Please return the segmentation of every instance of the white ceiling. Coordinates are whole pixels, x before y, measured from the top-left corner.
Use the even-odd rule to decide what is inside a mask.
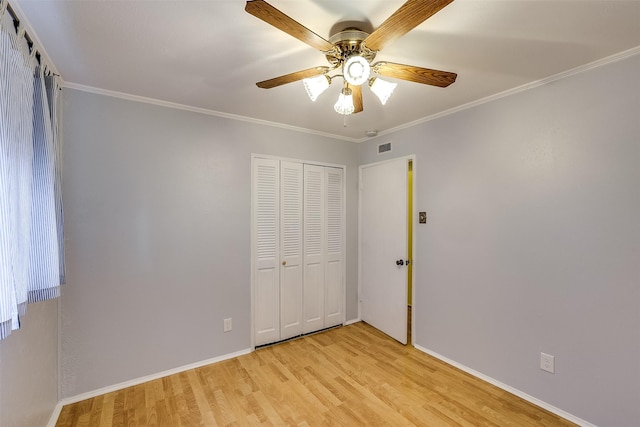
[[[385,47],[376,59],[450,71],[458,74],[458,80],[446,89],[401,81],[385,107],[367,89],[363,90],[364,112],[343,118],[332,110],[342,84],[336,83],[315,102],[309,100],[301,82],[266,90],[257,88],[255,82],[327,63],[321,53],[245,12],[243,0],[134,0],[122,1],[74,0],[12,0],[11,4],[26,17],[40,42],[67,84],[123,93],[307,129],[351,140],[363,140],[366,130],[386,131],[506,91],[630,50],[640,52],[640,0],[456,0],[402,38]],[[403,4],[405,0],[268,0],[272,5],[326,39],[345,21],[358,21],[374,29]]]

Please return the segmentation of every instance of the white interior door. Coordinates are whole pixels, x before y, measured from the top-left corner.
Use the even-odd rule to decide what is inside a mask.
[[[325,297],[324,298],[325,278],[325,192],[324,167],[306,164],[304,168],[304,249],[304,294],[303,315],[304,321],[303,332],[307,333],[323,329],[324,323]]]
[[[344,319],[345,238],[344,213],[345,200],[343,168],[305,164],[299,162],[253,157],[252,162],[252,301],[254,332],[254,345],[258,346],[275,342],[343,323]]]
[[[387,162],[361,166],[360,171],[360,268],[361,314],[362,320],[379,329],[403,344],[407,343],[407,190],[408,159],[400,159]]]
[[[252,163],[253,171],[253,181],[252,202],[253,206],[252,231],[255,243],[252,248],[254,290],[253,303],[255,345],[260,345],[280,340],[280,304],[279,297],[280,293],[279,242],[279,200],[280,182],[279,161],[275,160],[254,158]]]
[[[325,309],[324,328],[343,324],[344,318],[343,302],[345,293],[344,288],[344,273],[345,269],[344,260],[344,210],[343,169],[327,167],[325,168],[326,188],[326,238],[325,261]]]
[[[303,165],[299,163],[287,162],[282,161],[280,165],[280,216],[281,220],[280,231],[280,252],[281,256],[280,277],[280,303],[281,339],[287,339],[302,334],[302,292],[303,270],[302,266],[303,216]]]

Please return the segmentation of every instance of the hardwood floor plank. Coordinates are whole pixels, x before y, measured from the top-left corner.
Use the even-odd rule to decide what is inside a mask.
[[[102,412],[105,399],[103,394],[103,396],[99,396],[93,399],[88,424],[89,427],[100,427],[100,415]]]
[[[267,419],[267,424],[276,425],[285,425],[284,420],[280,416],[274,407],[271,403],[266,397],[262,391],[257,391],[253,396],[256,402],[264,412]]]
[[[114,407],[115,393],[108,393],[103,396],[103,402],[102,411],[96,414],[100,416],[98,426],[103,427],[109,426],[112,424],[113,414]]]
[[[258,350],[246,355],[173,375],[63,407],[56,425],[60,427],[95,426],[160,426],[181,427],[204,426],[401,426],[500,426],[572,426],[570,422],[409,346],[403,346],[365,323],[356,323]]]
[[[206,425],[215,425],[215,420],[213,414],[211,410],[211,406],[209,402],[203,389],[202,384],[195,370],[188,370],[187,373],[194,395],[197,406],[199,411],[201,415],[202,422]]]

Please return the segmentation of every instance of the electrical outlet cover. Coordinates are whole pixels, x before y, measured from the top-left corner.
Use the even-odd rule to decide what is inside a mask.
[[[541,353],[540,356],[540,369],[541,369],[550,373],[555,373],[555,357],[551,355],[545,353]]]
[[[225,319],[224,320],[224,327],[223,331],[226,332],[228,332],[232,330],[232,320],[231,318],[227,318]]]

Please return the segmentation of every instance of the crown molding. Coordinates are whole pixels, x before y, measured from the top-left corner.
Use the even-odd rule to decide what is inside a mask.
[[[509,96],[545,85],[575,75],[632,57],[640,54],[640,46],[638,46],[615,54],[572,69],[535,81],[492,95],[477,100],[407,123],[379,132],[377,137],[386,135],[446,116]],[[363,138],[357,142],[362,142],[371,138]]]
[[[640,54],[640,45],[627,50],[557,74],[538,80],[452,108],[388,129],[380,131],[375,138],[387,135],[475,107],[487,103],[522,92],[552,83],[559,80],[632,57]],[[359,143],[374,139],[369,137],[353,138],[275,122],[238,115],[151,98],[93,87],[70,82],[64,82],[64,87],[81,91],[160,106],[230,119],[278,128],[350,142]]]
[[[360,142],[360,139],[352,138],[334,134],[322,132],[300,127],[259,119],[203,108],[156,99],[93,87],[70,82],[65,82],[63,87],[71,89],[127,100],[187,111],[213,116],[262,125],[285,129],[298,132],[351,142]]]

